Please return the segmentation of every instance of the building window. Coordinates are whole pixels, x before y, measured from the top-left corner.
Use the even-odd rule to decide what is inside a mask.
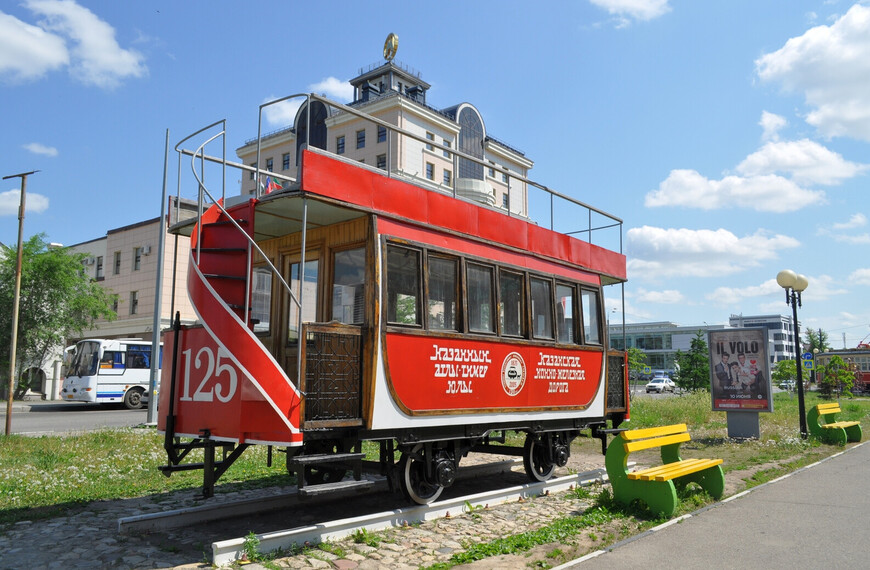
[[[379,143],[386,142],[387,135],[387,131],[386,127],[378,125],[377,130],[377,142]]]
[[[345,152],[345,136],[341,135],[343,136],[338,136],[336,139],[336,153],[339,154],[344,154]]]
[[[509,205],[509,195],[506,193],[502,195],[502,206],[504,209],[508,209]]]
[[[445,139],[444,141],[443,139],[443,146],[448,149],[451,148],[451,141]],[[446,158],[451,158],[451,155],[452,156],[450,152],[446,150],[443,151],[443,156]]]
[[[289,170],[290,166],[290,154],[285,152],[282,156],[282,170]]]
[[[134,315],[138,313],[138,291],[130,291],[130,315]]]
[[[113,275],[119,275],[121,266],[121,252],[117,250],[114,254],[113,269]]]
[[[427,162],[426,165],[426,178],[430,180],[434,180],[434,164],[432,163]]]
[[[436,140],[435,139],[435,135],[434,134],[430,132],[426,132],[426,139],[432,141]],[[426,145],[426,150],[433,151],[433,145],[428,143]]]
[[[272,172],[273,170],[273,158],[267,158],[266,161],[266,170]]]
[[[448,186],[451,185],[451,171],[445,169],[443,172],[443,184]]]
[[[492,178],[496,177],[495,176],[495,169],[492,167],[488,167],[488,176]]]
[[[252,163],[248,166],[250,166],[252,170],[249,173],[249,180],[254,180],[255,178],[256,163]]]
[[[507,183],[508,181],[508,174],[503,172],[501,176],[502,178],[502,182]]]
[[[112,307],[112,311],[117,314],[119,306],[119,301],[117,296],[113,296]]]
[[[361,149],[365,147],[365,129],[356,132],[356,148]]]
[[[96,259],[96,264],[95,277],[99,280],[104,278],[103,269],[103,256],[98,256]]]
[[[137,271],[141,269],[141,263],[143,248],[141,247],[134,248],[133,261],[133,271]]]
[[[386,154],[381,154],[376,156],[377,162],[377,168],[384,170],[386,170]]]

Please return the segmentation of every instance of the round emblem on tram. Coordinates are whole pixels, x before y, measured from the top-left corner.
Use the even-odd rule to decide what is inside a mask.
[[[526,367],[522,356],[516,352],[511,352],[506,356],[502,366],[501,375],[501,380],[504,391],[510,396],[516,396],[522,389],[526,379]]]

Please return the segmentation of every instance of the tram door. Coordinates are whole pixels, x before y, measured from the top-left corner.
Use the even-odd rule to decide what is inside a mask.
[[[288,268],[288,282],[296,292],[301,285],[303,292],[301,314],[303,323],[300,331],[298,324],[300,308],[291,302],[288,310],[287,360],[295,363],[300,340],[302,344],[303,373],[300,388],[304,394],[303,415],[303,428],[362,425],[362,327],[365,316],[365,246],[329,251],[327,270],[321,271],[319,260],[306,260],[304,269],[298,260],[290,262]],[[329,285],[323,289],[329,292],[325,299],[318,299],[319,283],[326,279]]]

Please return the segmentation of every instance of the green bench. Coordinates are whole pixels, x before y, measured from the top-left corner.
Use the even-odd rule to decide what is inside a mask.
[[[615,500],[627,505],[636,499],[642,500],[653,511],[669,517],[673,515],[678,505],[677,491],[693,481],[718,500],[724,493],[725,482],[721,459],[681,459],[679,445],[691,440],[685,423],[667,426],[623,431],[610,442],[605,455],[605,464]],[[660,447],[663,465],[632,472],[628,471],[628,460],[630,453]]]
[[[862,434],[860,423],[856,421],[836,421],[836,415],[842,411],[838,403],[826,403],[816,405],[807,414],[809,432],[816,437],[826,442],[844,445],[848,442],[856,442],[861,440]]]

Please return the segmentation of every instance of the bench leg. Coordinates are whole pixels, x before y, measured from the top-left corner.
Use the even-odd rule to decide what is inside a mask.
[[[676,484],[678,489],[683,489],[688,483],[692,482],[696,483],[715,499],[719,499],[723,496],[725,488],[725,483],[724,472],[721,465],[717,465],[708,469],[686,475],[677,479]]]
[[[856,424],[856,425],[845,428],[846,435],[849,442],[856,442],[861,441],[862,437],[862,432],[860,424]]]
[[[675,487],[672,481],[645,481],[625,479],[611,482],[614,498],[618,502],[628,505],[635,499],[641,500],[648,506],[650,510],[666,517],[671,517],[677,508],[678,500]]]
[[[848,442],[847,431],[841,428],[822,428],[822,435],[821,439],[827,443],[843,446]]]

